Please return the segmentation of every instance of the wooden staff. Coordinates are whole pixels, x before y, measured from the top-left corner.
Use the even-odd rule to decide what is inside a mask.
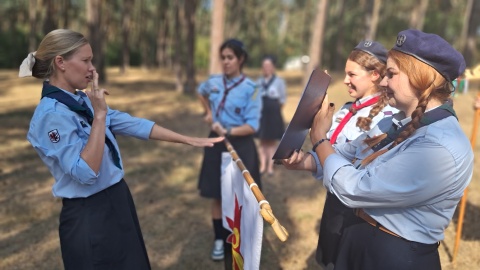
[[[464,192],[463,196],[460,203],[459,217],[458,221],[455,241],[453,254],[452,259],[452,263],[454,263],[457,255],[460,241],[461,237],[465,211],[466,206],[466,202],[468,191],[468,187],[467,187]],[[476,107],[475,111],[471,136],[470,140],[472,149],[474,150],[476,143],[477,133],[478,121],[480,118],[480,109]],[[476,99],[480,98],[480,94],[478,94]]]
[[[249,172],[238,155],[230,142],[225,137],[224,142],[227,149],[231,155],[233,159],[241,171],[244,178],[248,184],[256,199],[259,204],[260,208],[260,212],[265,221],[267,221],[272,227],[274,231],[277,236],[282,242],[286,241],[289,235],[285,228],[282,226],[273,214],[271,207],[269,203],[265,198]]]

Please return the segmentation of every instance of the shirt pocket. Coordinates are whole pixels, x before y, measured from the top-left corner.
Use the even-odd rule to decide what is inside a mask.
[[[91,126],[85,119],[81,118],[77,118],[78,123],[77,124],[79,131],[79,136],[84,140],[88,140],[88,138],[90,135],[91,130]]]
[[[229,93],[225,106],[228,111],[237,115],[243,115],[245,111],[245,107],[247,106],[248,102],[248,97],[241,91],[233,91]]]

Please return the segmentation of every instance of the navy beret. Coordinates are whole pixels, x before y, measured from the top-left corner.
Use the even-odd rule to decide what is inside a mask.
[[[379,60],[384,63],[386,63],[387,59],[387,54],[388,52],[386,48],[381,44],[377,42],[373,41],[365,40],[366,41],[362,41],[353,49],[356,50],[360,50],[365,52],[375,57]]]
[[[454,80],[462,74],[466,68],[466,64],[463,55],[456,50],[445,40],[441,37],[435,34],[427,33],[414,29],[410,29],[399,32],[396,43],[392,49],[412,56],[429,65],[439,72],[446,80],[450,82]]]

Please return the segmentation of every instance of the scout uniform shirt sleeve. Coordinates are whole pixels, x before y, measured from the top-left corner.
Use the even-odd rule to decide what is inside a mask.
[[[284,104],[286,102],[286,98],[287,94],[286,93],[286,85],[285,81],[281,78],[278,78],[277,76],[277,80],[279,80],[278,87],[279,85],[279,100],[280,104]]]
[[[413,140],[408,140],[392,149],[388,152],[378,157],[363,169],[357,169],[348,161],[337,154],[330,155],[325,161],[324,174],[324,184],[329,191],[336,194],[343,203],[352,208],[367,208],[372,207],[381,208],[414,207],[418,205],[432,203],[436,197],[441,197],[452,190],[452,184],[451,179],[455,179],[456,171],[452,165],[455,161],[450,153],[441,145],[436,142],[423,138],[417,138]]]
[[[252,87],[248,92],[249,98],[246,105],[245,109],[245,113],[244,120],[245,118],[245,123],[249,125],[256,131],[258,131],[259,127],[259,123],[261,115],[262,105],[262,101],[258,86],[254,83],[251,81],[246,82]]]
[[[63,174],[67,175],[82,184],[90,185],[95,183],[98,177],[95,173],[81,157],[80,154],[85,145],[89,135],[85,132],[81,121],[76,117],[74,113],[68,114],[51,108],[47,110],[49,111],[36,113],[32,119],[27,137],[30,142],[41,158],[48,167],[55,179],[59,180]]]
[[[107,118],[109,119],[109,123],[107,123],[107,127],[110,127],[111,131],[116,135],[131,136],[140,139],[144,140],[148,140],[150,136],[151,131],[155,123],[152,121],[145,119],[134,117],[127,113],[116,110],[108,110]]]

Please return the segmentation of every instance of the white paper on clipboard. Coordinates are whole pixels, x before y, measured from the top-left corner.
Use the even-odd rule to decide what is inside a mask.
[[[327,89],[332,78],[322,70],[314,69],[304,90],[291,121],[287,127],[272,159],[276,160],[279,159],[288,159],[296,149],[301,149],[307,134],[312,124],[315,114],[318,112],[325,97]]]

